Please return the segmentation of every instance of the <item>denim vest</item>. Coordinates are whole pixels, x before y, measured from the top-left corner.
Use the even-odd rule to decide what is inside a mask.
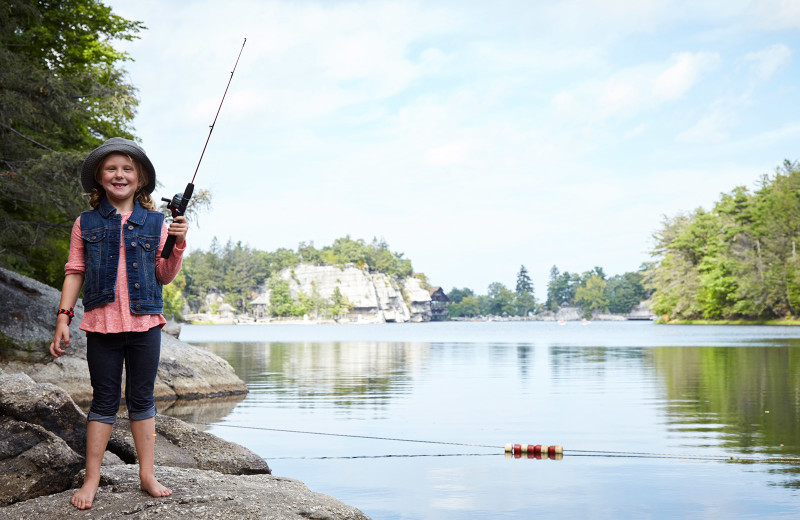
[[[85,272],[83,303],[85,311],[90,310],[115,300],[115,287],[119,262],[120,236],[124,240],[130,310],[134,314],[161,314],[163,310],[162,285],[156,278],[156,257],[161,235],[164,216],[158,212],[145,210],[137,200],[124,229],[120,232],[122,218],[104,197],[97,209],[81,213],[81,229],[84,248]]]

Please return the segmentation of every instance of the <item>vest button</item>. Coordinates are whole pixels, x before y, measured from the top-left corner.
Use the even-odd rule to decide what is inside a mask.
[[[133,230],[134,228],[134,226],[129,224],[128,226],[127,226],[129,230]]]
[[[136,310],[141,310],[141,305],[138,305],[138,303],[135,307]]]
[[[140,284],[139,283],[135,283],[134,286],[137,290],[138,289],[140,288]]]
[[[96,240],[96,235],[92,235],[91,238],[92,240]]]
[[[131,247],[135,247],[136,246],[136,242],[134,241],[131,242]]]
[[[148,243],[145,244],[145,249],[148,249],[152,246]]]
[[[138,264],[137,262],[133,262],[132,267],[134,268],[138,268]]]

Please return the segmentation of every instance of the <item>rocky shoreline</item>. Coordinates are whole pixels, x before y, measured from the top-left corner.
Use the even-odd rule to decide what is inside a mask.
[[[189,519],[369,519],[362,512],[331,497],[308,490],[300,481],[271,475],[268,463],[250,450],[197,429],[179,419],[160,415],[156,419],[156,474],[161,481],[174,490],[173,496],[155,499],[139,489],[136,458],[126,416],[119,416],[104,459],[100,489],[91,510],[79,511],[69,504],[69,498],[83,480],[86,416],[77,403],[86,403],[92,398],[85,358],[85,336],[78,328],[83,310],[78,306],[70,331],[72,340],[68,354],[54,360],[46,349],[52,338],[59,291],[5,269],[0,269],[0,507],[0,520],[85,518],[106,519],[130,518]],[[228,363],[208,351],[184,343],[162,333],[162,353],[156,385],[156,397],[163,403],[175,403],[188,418],[203,412],[188,404],[199,398],[244,395],[247,389]]]

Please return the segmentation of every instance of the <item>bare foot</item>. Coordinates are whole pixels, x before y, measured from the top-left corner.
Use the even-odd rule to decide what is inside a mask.
[[[172,490],[164,486],[153,477],[145,479],[141,479],[141,489],[147,492],[154,497],[166,497],[172,495]]]
[[[70,501],[73,506],[80,510],[89,509],[92,505],[93,501],[98,489],[98,485],[90,482],[84,482],[83,486],[73,495]]]

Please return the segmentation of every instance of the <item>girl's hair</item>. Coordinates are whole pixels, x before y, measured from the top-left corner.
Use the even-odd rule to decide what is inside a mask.
[[[138,176],[137,183],[138,187],[134,197],[144,209],[155,211],[156,206],[149,193],[145,192],[143,187],[147,186],[149,180],[146,176],[145,171],[140,162],[136,159],[126,154],[122,154],[128,158],[134,166]],[[90,194],[89,204],[93,209],[97,208],[102,200],[106,195],[105,191],[101,186],[95,186],[92,190]],[[94,180],[100,185],[100,180],[102,169],[107,158],[103,158],[99,163],[94,173]],[[114,153],[122,153],[120,152],[111,152]]]

